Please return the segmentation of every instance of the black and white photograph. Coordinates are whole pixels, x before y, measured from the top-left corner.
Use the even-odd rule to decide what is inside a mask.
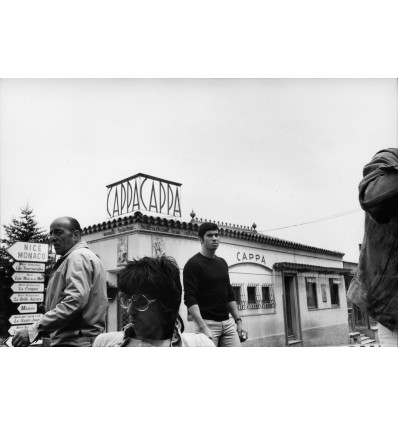
[[[276,422],[316,423],[331,409],[324,421],[331,424],[346,419],[353,422],[362,408],[369,424],[391,415],[379,409],[392,400],[392,392],[376,398],[374,409],[368,403],[376,389],[364,382],[386,378],[398,346],[397,240],[398,224],[398,68],[383,59],[393,54],[386,39],[393,40],[391,14],[374,10],[367,4],[347,7],[347,18],[334,6],[322,7],[309,1],[302,10],[297,4],[257,9],[258,1],[244,7],[235,1],[189,6],[182,2],[136,6],[117,1],[118,9],[103,2],[83,2],[80,15],[75,13],[76,3],[59,11],[45,0],[37,10],[30,4],[18,15],[12,7],[2,9],[18,20],[23,32],[9,25],[5,26],[14,43],[2,42],[8,64],[0,75],[0,360],[6,367],[2,389],[12,423],[26,423],[30,417],[18,413],[18,405],[26,401],[13,394],[29,385],[37,388],[26,406],[40,424],[56,420],[106,423],[121,420],[250,423],[265,417]],[[390,25],[382,25],[376,42],[369,30],[371,15],[386,18]],[[362,16],[355,33],[348,17],[358,13]],[[34,25],[30,18],[44,6],[47,13]],[[309,21],[300,21],[303,10],[312,10]],[[185,350],[154,350],[150,348],[189,348]],[[107,350],[127,347],[142,350]]]

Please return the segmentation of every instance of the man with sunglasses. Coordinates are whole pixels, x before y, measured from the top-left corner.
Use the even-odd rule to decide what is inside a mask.
[[[219,245],[219,229],[215,223],[205,222],[199,226],[198,234],[201,245],[201,251],[187,261],[183,271],[184,291],[184,300],[189,312],[193,317],[196,331],[203,333],[213,340],[216,346],[225,347],[241,347],[240,341],[247,340],[247,333],[242,327],[242,323],[229,279],[228,265],[223,258],[216,256],[216,251]],[[228,318],[230,313],[233,319]]]
[[[105,271],[101,261],[89,248],[86,242],[81,241],[81,230],[80,225],[76,219],[69,217],[60,217],[53,221],[50,227],[50,242],[54,245],[55,253],[61,256],[52,269],[47,288],[45,305],[46,313],[34,324],[17,332],[12,341],[13,346],[28,346],[43,334],[50,334],[51,346],[90,347],[96,336],[104,330],[108,304],[106,289]]]
[[[182,292],[179,268],[174,258],[163,256],[157,258],[145,257],[131,261],[125,267],[120,274],[118,284],[119,289],[118,300],[122,308],[126,309],[131,323],[120,332],[112,332],[99,335],[94,342],[93,347],[113,347],[117,346],[130,347],[153,347],[210,346],[214,347],[212,341],[206,336],[202,334],[189,334],[183,333],[184,327],[183,322],[179,314]]]

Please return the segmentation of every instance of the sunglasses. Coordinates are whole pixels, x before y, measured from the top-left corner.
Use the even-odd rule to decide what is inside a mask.
[[[122,308],[126,309],[130,308],[131,303],[135,309],[139,311],[146,311],[149,307],[149,305],[156,301],[156,299],[150,300],[145,297],[145,295],[139,294],[135,294],[130,298],[125,294],[123,292],[119,292],[118,295],[118,299],[120,304]]]

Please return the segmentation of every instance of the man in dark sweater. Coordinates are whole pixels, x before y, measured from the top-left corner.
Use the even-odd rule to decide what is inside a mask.
[[[205,222],[199,227],[198,234],[201,245],[201,251],[188,260],[183,270],[184,294],[184,301],[195,323],[195,330],[206,335],[211,338],[216,346],[240,346],[240,340],[246,339],[247,334],[242,327],[242,323],[229,279],[228,266],[225,260],[215,254],[219,244],[219,229],[215,223]],[[234,319],[228,318],[230,313]],[[238,328],[235,329],[235,322]]]

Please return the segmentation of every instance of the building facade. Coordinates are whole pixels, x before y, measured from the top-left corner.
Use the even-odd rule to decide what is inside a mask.
[[[347,303],[345,292],[344,276],[353,272],[342,265],[344,254],[274,238],[257,233],[254,227],[250,228],[223,223],[218,223],[220,231],[220,246],[216,253],[225,259],[229,266],[230,279],[243,323],[250,336],[243,346],[332,346],[349,344]],[[107,321],[107,331],[120,330],[129,320],[117,302],[117,286],[118,274],[128,260],[145,256],[159,256],[164,254],[174,257],[179,265],[182,279],[182,270],[187,260],[200,250],[197,231],[201,221],[193,219],[189,222],[147,215],[139,211],[131,215],[87,227],[83,231],[83,238],[101,259],[107,272],[108,297],[110,302]],[[182,301],[180,308],[180,314],[184,321],[187,332],[193,332],[193,323]]]

